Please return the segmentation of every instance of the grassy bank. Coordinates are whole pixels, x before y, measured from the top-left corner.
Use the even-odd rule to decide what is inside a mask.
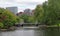
[[[59,25],[60,27],[60,24]]]
[[[46,27],[60,27],[60,23],[59,25],[52,25]]]

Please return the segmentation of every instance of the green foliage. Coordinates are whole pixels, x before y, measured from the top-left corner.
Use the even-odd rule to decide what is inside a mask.
[[[36,9],[35,10],[35,14],[34,12],[35,16],[36,17],[37,17],[41,14],[40,13],[44,12],[43,11],[42,5],[37,5]]]
[[[35,10],[34,14],[36,21],[38,21],[39,24],[42,20],[44,12],[42,5],[37,5],[36,9]]]
[[[34,16],[31,16],[24,14],[20,16],[19,16],[22,20],[23,18],[24,23],[35,23],[35,21]]]
[[[35,10],[35,14],[34,12],[35,17],[38,22],[39,23],[49,25],[54,25],[60,23],[60,3],[59,5],[60,1],[56,0],[48,0],[48,3],[47,1],[42,4],[44,5],[37,5],[36,9]]]
[[[48,15],[50,19],[47,19],[51,21],[51,22],[47,24],[57,24],[59,21],[58,17],[59,19],[60,17],[60,6],[59,8],[60,4],[59,6],[60,1],[54,0],[48,0],[48,13],[49,11]]]
[[[18,17],[11,12],[6,9],[4,9],[0,8],[0,22],[3,23],[4,27],[6,27],[7,28],[12,26],[16,23],[20,21],[19,17]]]
[[[20,16],[19,17],[24,20],[25,23],[28,23],[29,16],[25,14],[24,14]]]
[[[3,28],[4,27],[3,23],[0,22],[0,28]]]
[[[36,22],[33,16],[30,16],[28,20],[29,23],[35,23]]]

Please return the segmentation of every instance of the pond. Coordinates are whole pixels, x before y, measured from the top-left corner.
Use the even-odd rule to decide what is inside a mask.
[[[60,30],[59,32],[60,29],[56,28],[48,28],[44,29],[43,30],[41,29],[21,29],[13,31],[1,32],[0,31],[0,36],[60,36]]]

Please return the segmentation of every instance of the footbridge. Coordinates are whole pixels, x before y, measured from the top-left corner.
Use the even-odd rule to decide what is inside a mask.
[[[18,27],[23,26],[21,27],[26,26],[38,26],[36,27],[40,26],[41,27],[46,26],[46,25],[38,23],[37,24],[33,23],[22,23],[24,24],[19,23],[14,25]]]

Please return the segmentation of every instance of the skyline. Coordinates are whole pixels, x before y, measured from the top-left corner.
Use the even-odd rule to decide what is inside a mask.
[[[15,7],[13,6],[18,7],[18,12],[23,11],[23,10],[28,8],[31,9],[35,9],[35,8],[37,4],[41,4],[46,1],[48,0],[0,0],[0,7],[6,8],[7,7]]]

